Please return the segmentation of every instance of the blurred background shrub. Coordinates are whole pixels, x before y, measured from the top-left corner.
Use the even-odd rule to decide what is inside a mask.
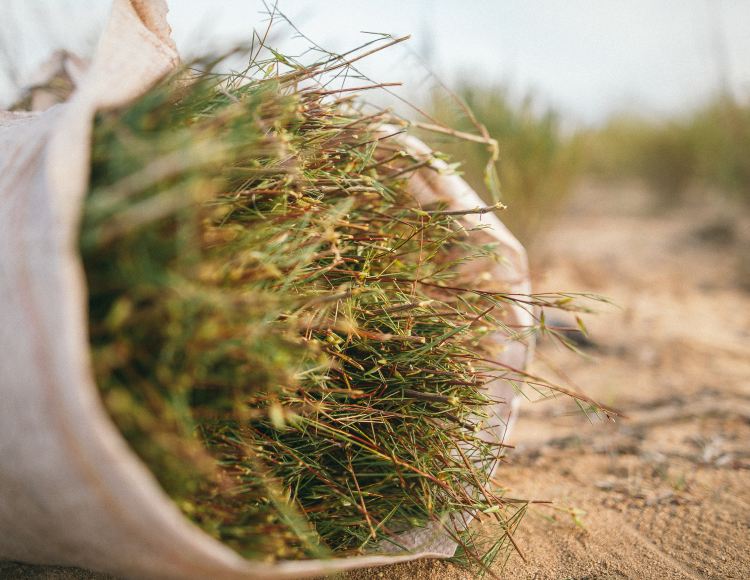
[[[444,91],[433,93],[428,108],[429,114],[442,123],[459,131],[479,133],[482,125],[499,144],[499,155],[494,168],[499,178],[499,199],[509,207],[501,213],[501,218],[524,243],[532,245],[570,196],[577,183],[585,179],[595,180],[604,186],[628,181],[640,183],[653,198],[655,208],[669,208],[686,201],[691,193],[708,192],[750,203],[750,101],[743,102],[723,94],[686,113],[664,117],[647,117],[632,113],[615,114],[598,127],[575,127],[553,108],[546,106],[531,93],[515,99],[507,86],[484,86],[475,82],[460,82],[452,95]],[[460,163],[459,171],[489,204],[494,200],[491,184],[487,181],[486,166],[492,155],[486,145],[431,134],[424,136],[438,149]]]
[[[750,202],[750,102],[743,103],[721,94],[690,113],[665,119],[652,119],[630,115],[615,116],[599,130],[590,130],[586,136],[586,151],[584,172],[605,181],[634,179],[642,180],[649,191],[656,195],[660,204],[669,206],[682,201],[690,190],[697,188],[713,190]]]
[[[463,131],[477,133],[477,123],[484,126],[491,137],[498,141],[499,155],[494,168],[499,178],[499,199],[509,207],[502,212],[501,218],[523,242],[529,244],[550,215],[557,211],[568,196],[582,168],[581,141],[576,134],[565,130],[562,118],[557,111],[544,105],[531,93],[515,99],[507,86],[483,86],[476,83],[460,82],[453,96],[437,92],[433,93],[429,109],[432,116],[448,126]],[[486,173],[487,162],[492,158],[486,145],[459,140],[437,140],[432,136],[432,145],[461,163],[460,169],[466,179],[488,203],[495,201]]]

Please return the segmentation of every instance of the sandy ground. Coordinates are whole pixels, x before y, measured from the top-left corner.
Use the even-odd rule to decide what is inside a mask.
[[[750,288],[750,263],[750,221],[747,214],[695,201],[677,211],[654,213],[648,198],[631,187],[604,195],[592,186],[582,187],[566,212],[536,247],[537,290],[587,291],[606,295],[619,305],[587,319],[593,343],[581,358],[548,341],[541,344],[534,371],[550,375],[562,367],[569,382],[604,403],[620,409],[627,416],[612,423],[589,421],[558,400],[526,404],[511,441],[516,447],[501,478],[514,496],[554,502],[531,507],[515,536],[524,556],[513,554],[504,568],[494,570],[502,578],[554,579],[633,578],[685,579],[706,578],[750,578]],[[422,562],[350,574],[348,579],[455,580],[475,577],[446,562]],[[88,572],[0,563],[1,578],[103,579]]]

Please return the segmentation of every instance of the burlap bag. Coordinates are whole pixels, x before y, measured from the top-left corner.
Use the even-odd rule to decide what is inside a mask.
[[[170,36],[164,0],[113,0],[111,15],[91,64],[69,101],[40,113],[0,113],[0,559],[79,566],[129,577],[166,578],[290,578],[307,577],[351,568],[381,565],[424,557],[449,557],[456,545],[436,530],[418,530],[401,538],[414,551],[322,561],[283,562],[274,564],[247,561],[197,528],[180,513],[114,427],[101,404],[91,373],[87,333],[85,281],[77,248],[79,220],[87,186],[92,120],[97,109],[116,106],[135,98],[176,65],[179,59]],[[484,215],[480,220],[492,227],[481,234],[498,241],[500,259],[478,265],[489,273],[481,278],[506,291],[529,292],[526,258],[522,247],[494,216]],[[423,169],[412,181],[414,194],[419,200],[445,199],[453,209],[479,207],[482,201],[460,178]],[[529,355],[529,347],[497,337],[503,362],[522,368]],[[514,308],[509,323],[529,325],[529,314]],[[499,379],[492,390],[510,402],[514,393]],[[419,154],[429,152],[421,142],[407,137],[405,145]],[[512,420],[510,404],[497,407],[498,414],[506,423]],[[481,218],[468,215],[467,224]]]

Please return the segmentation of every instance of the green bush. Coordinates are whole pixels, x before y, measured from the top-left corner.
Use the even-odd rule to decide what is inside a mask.
[[[467,106],[469,113],[455,99],[435,94],[430,105],[431,113],[442,122],[461,131],[476,132],[477,128],[473,116],[499,144],[499,156],[494,168],[499,176],[499,199],[509,207],[500,217],[523,242],[530,243],[547,218],[555,212],[570,193],[572,185],[580,170],[580,144],[577,136],[567,135],[563,129],[561,116],[553,109],[542,106],[531,93],[520,100],[514,100],[505,86],[485,86],[466,82],[459,85],[455,96]],[[489,154],[485,145],[463,141],[435,143],[433,138],[433,145],[454,157],[465,160],[461,167],[465,178],[487,201],[495,201],[485,171]]]
[[[636,116],[616,116],[599,131],[592,132],[587,140],[587,169],[595,176],[606,179],[642,179],[653,192],[659,194],[663,203],[674,203],[680,200],[691,186],[712,187],[730,195],[750,200],[750,125],[750,104],[739,103],[727,97],[719,97],[690,113],[670,119],[658,121]]]

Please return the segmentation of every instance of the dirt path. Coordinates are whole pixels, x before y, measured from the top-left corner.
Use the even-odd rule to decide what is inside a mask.
[[[555,501],[554,506],[531,508],[516,536],[527,560],[512,555],[501,577],[537,579],[650,578],[657,579],[750,578],[750,292],[739,288],[738,257],[750,254],[750,221],[739,213],[700,204],[657,216],[648,210],[648,199],[633,189],[602,195],[596,189],[584,188],[537,251],[538,290],[593,291],[607,296],[620,305],[588,320],[594,345],[582,359],[547,342],[540,345],[535,371],[550,374],[550,368],[564,368],[569,380],[602,402],[620,408],[628,417],[613,424],[589,422],[554,401],[526,405],[511,442],[517,446],[501,478],[515,496]],[[445,562],[423,562],[352,574],[349,579],[448,580],[467,579],[473,576]],[[0,578],[102,578],[46,569],[0,564]]]

